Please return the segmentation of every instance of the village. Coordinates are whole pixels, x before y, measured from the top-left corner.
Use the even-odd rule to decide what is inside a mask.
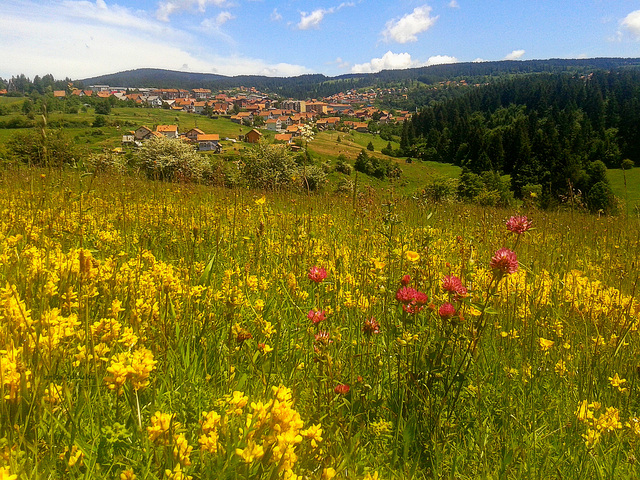
[[[288,144],[293,151],[299,149],[294,140],[304,134],[305,128],[321,131],[339,128],[344,131],[353,130],[363,133],[370,133],[370,121],[375,120],[378,124],[401,123],[412,118],[408,111],[385,111],[372,105],[380,93],[372,89],[366,92],[348,91],[327,98],[302,100],[290,99],[277,99],[252,87],[240,87],[234,90],[214,92],[205,88],[186,89],[168,88],[133,88],[111,87],[107,85],[93,85],[83,89],[71,88],[52,92],[55,98],[64,98],[68,96],[87,97],[127,101],[144,108],[156,108],[207,116],[214,118],[226,118],[242,126],[254,127],[251,131],[234,139],[224,138],[228,140],[258,143],[263,136],[260,130],[272,131],[276,142]],[[157,125],[154,129],[142,124],[134,131],[128,132],[122,136],[123,146],[140,146],[144,141],[157,136],[164,136],[188,141],[196,145],[199,151],[221,152],[220,135],[213,132],[205,132],[196,127],[181,133],[176,125]]]

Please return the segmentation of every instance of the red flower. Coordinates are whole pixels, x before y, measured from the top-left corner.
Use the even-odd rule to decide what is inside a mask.
[[[321,331],[314,335],[314,339],[315,343],[320,345],[325,346],[331,343],[332,343],[332,341],[328,332],[324,331]]]
[[[396,300],[403,304],[407,304],[411,302],[414,298],[417,293],[417,290],[411,287],[403,286],[397,291],[395,296]]]
[[[364,321],[363,329],[362,329],[364,334],[370,336],[374,334],[378,334],[379,332],[380,327],[378,323],[373,316],[369,319]]]
[[[442,319],[445,320],[452,318],[455,314],[456,312],[455,308],[451,303],[447,302],[443,304],[442,304],[439,309],[439,314]]]
[[[518,269],[518,262],[516,253],[507,248],[501,248],[495,253],[490,262],[490,267],[496,275],[510,274],[515,273]]]
[[[349,392],[350,388],[350,386],[346,384],[339,384],[334,388],[334,392],[341,395],[345,395]]]
[[[407,274],[408,275],[404,275],[401,279],[400,282],[402,286],[407,286],[411,281],[411,277]]]
[[[448,275],[443,278],[442,283],[442,287],[444,291],[450,294],[458,296],[463,297],[467,295],[467,288],[463,285],[461,280],[457,277],[453,275]]]
[[[518,234],[518,235],[524,233],[531,228],[532,224],[532,220],[530,222],[526,216],[513,216],[508,219],[505,225],[510,232]]]
[[[396,300],[402,303],[402,308],[407,312],[412,314],[420,312],[428,302],[428,297],[425,293],[417,291],[417,290],[411,287],[404,286],[397,291],[395,296]]]
[[[314,309],[310,310],[308,314],[308,319],[312,321],[315,325],[325,320],[326,316],[326,314],[324,310],[318,311],[318,310],[314,308]]]
[[[308,278],[312,281],[316,283],[320,283],[327,277],[327,273],[325,269],[322,267],[314,266],[312,267],[311,267],[308,273]]]

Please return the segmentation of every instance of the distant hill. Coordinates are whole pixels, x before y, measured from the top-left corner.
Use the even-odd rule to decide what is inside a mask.
[[[198,88],[222,89],[242,86],[255,87],[260,90],[274,92],[288,97],[301,98],[327,96],[347,89],[396,83],[414,80],[429,84],[464,77],[469,81],[482,81],[489,77],[500,75],[523,74],[546,72],[552,73],[573,72],[577,73],[596,70],[609,70],[630,67],[640,67],[640,58],[594,58],[592,59],[562,59],[511,61],[473,62],[437,65],[401,70],[385,70],[377,73],[365,74],[349,74],[332,77],[319,74],[292,77],[240,76],[227,76],[215,74],[185,72],[148,68],[132,70],[78,80],[85,85],[100,84],[123,87],[183,88],[187,89]]]

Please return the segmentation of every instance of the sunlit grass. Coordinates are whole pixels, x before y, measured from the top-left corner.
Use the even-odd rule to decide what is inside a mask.
[[[504,221],[517,212],[456,205],[435,207],[362,189],[356,196],[275,194],[146,181],[126,176],[82,176],[62,171],[5,170],[0,178],[0,298],[1,382],[0,469],[27,478],[241,478],[354,478],[482,478],[635,478],[640,437],[637,373],[639,303],[635,300],[640,249],[637,221],[564,212],[525,211],[535,228],[521,235],[508,232]],[[493,256],[501,247],[516,251],[518,271],[501,267],[489,268]],[[455,276],[460,282],[454,291],[442,283],[445,276]]]

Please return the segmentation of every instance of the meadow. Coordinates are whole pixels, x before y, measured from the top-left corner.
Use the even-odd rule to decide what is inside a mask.
[[[390,190],[383,194],[367,188],[348,196],[256,192],[147,181],[133,176],[90,175],[67,171],[14,168],[0,172],[0,389],[0,478],[182,479],[259,478],[267,479],[534,478],[637,478],[640,435],[640,377],[637,291],[640,232],[636,217],[597,217],[577,212],[511,211],[456,204],[435,206]]]

